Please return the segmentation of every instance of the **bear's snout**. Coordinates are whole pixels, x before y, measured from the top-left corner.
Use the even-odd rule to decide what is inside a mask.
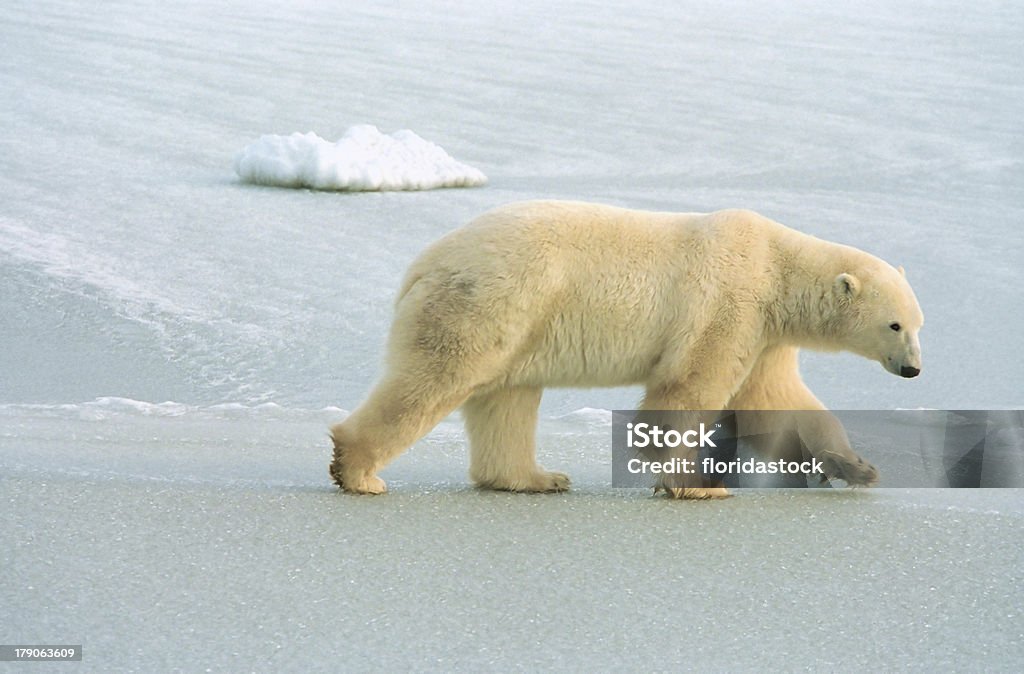
[[[908,378],[912,378],[918,376],[920,373],[920,369],[916,367],[910,366],[901,366],[899,374],[903,377]]]

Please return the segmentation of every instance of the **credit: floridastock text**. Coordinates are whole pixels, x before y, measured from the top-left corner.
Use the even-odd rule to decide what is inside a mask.
[[[1024,487],[1024,412],[1017,410],[735,411],[713,412],[615,410],[613,414],[613,487],[650,487],[653,480],[662,475],[693,475],[719,480],[732,487],[787,487],[828,486],[827,454],[846,450],[872,463],[879,471],[879,487]]]

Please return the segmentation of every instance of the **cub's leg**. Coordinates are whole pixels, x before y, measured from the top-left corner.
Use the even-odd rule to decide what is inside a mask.
[[[475,484],[484,488],[522,492],[547,492],[566,491],[569,486],[569,479],[565,474],[545,471],[535,461],[535,438],[538,408],[543,389],[535,387],[503,387],[474,395],[466,401],[463,408],[471,455],[470,474]]]

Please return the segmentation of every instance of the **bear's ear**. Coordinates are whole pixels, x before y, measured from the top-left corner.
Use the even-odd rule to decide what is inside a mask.
[[[833,287],[836,293],[841,297],[848,299],[853,299],[859,294],[861,286],[860,282],[854,275],[847,273],[841,273],[834,279]]]
[[[900,265],[897,269],[901,276],[906,277],[905,271],[903,267],[901,266]]]

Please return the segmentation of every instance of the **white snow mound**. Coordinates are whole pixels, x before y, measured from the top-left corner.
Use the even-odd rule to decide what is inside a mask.
[[[243,181],[263,185],[349,191],[422,190],[444,187],[466,187],[486,184],[487,178],[481,171],[454,159],[441,147],[420,137],[410,130],[401,130],[389,135],[381,133],[374,125],[357,125],[349,128],[339,141],[332,143],[312,133],[294,133],[288,136],[265,135],[241,151],[235,158],[235,171]]]

